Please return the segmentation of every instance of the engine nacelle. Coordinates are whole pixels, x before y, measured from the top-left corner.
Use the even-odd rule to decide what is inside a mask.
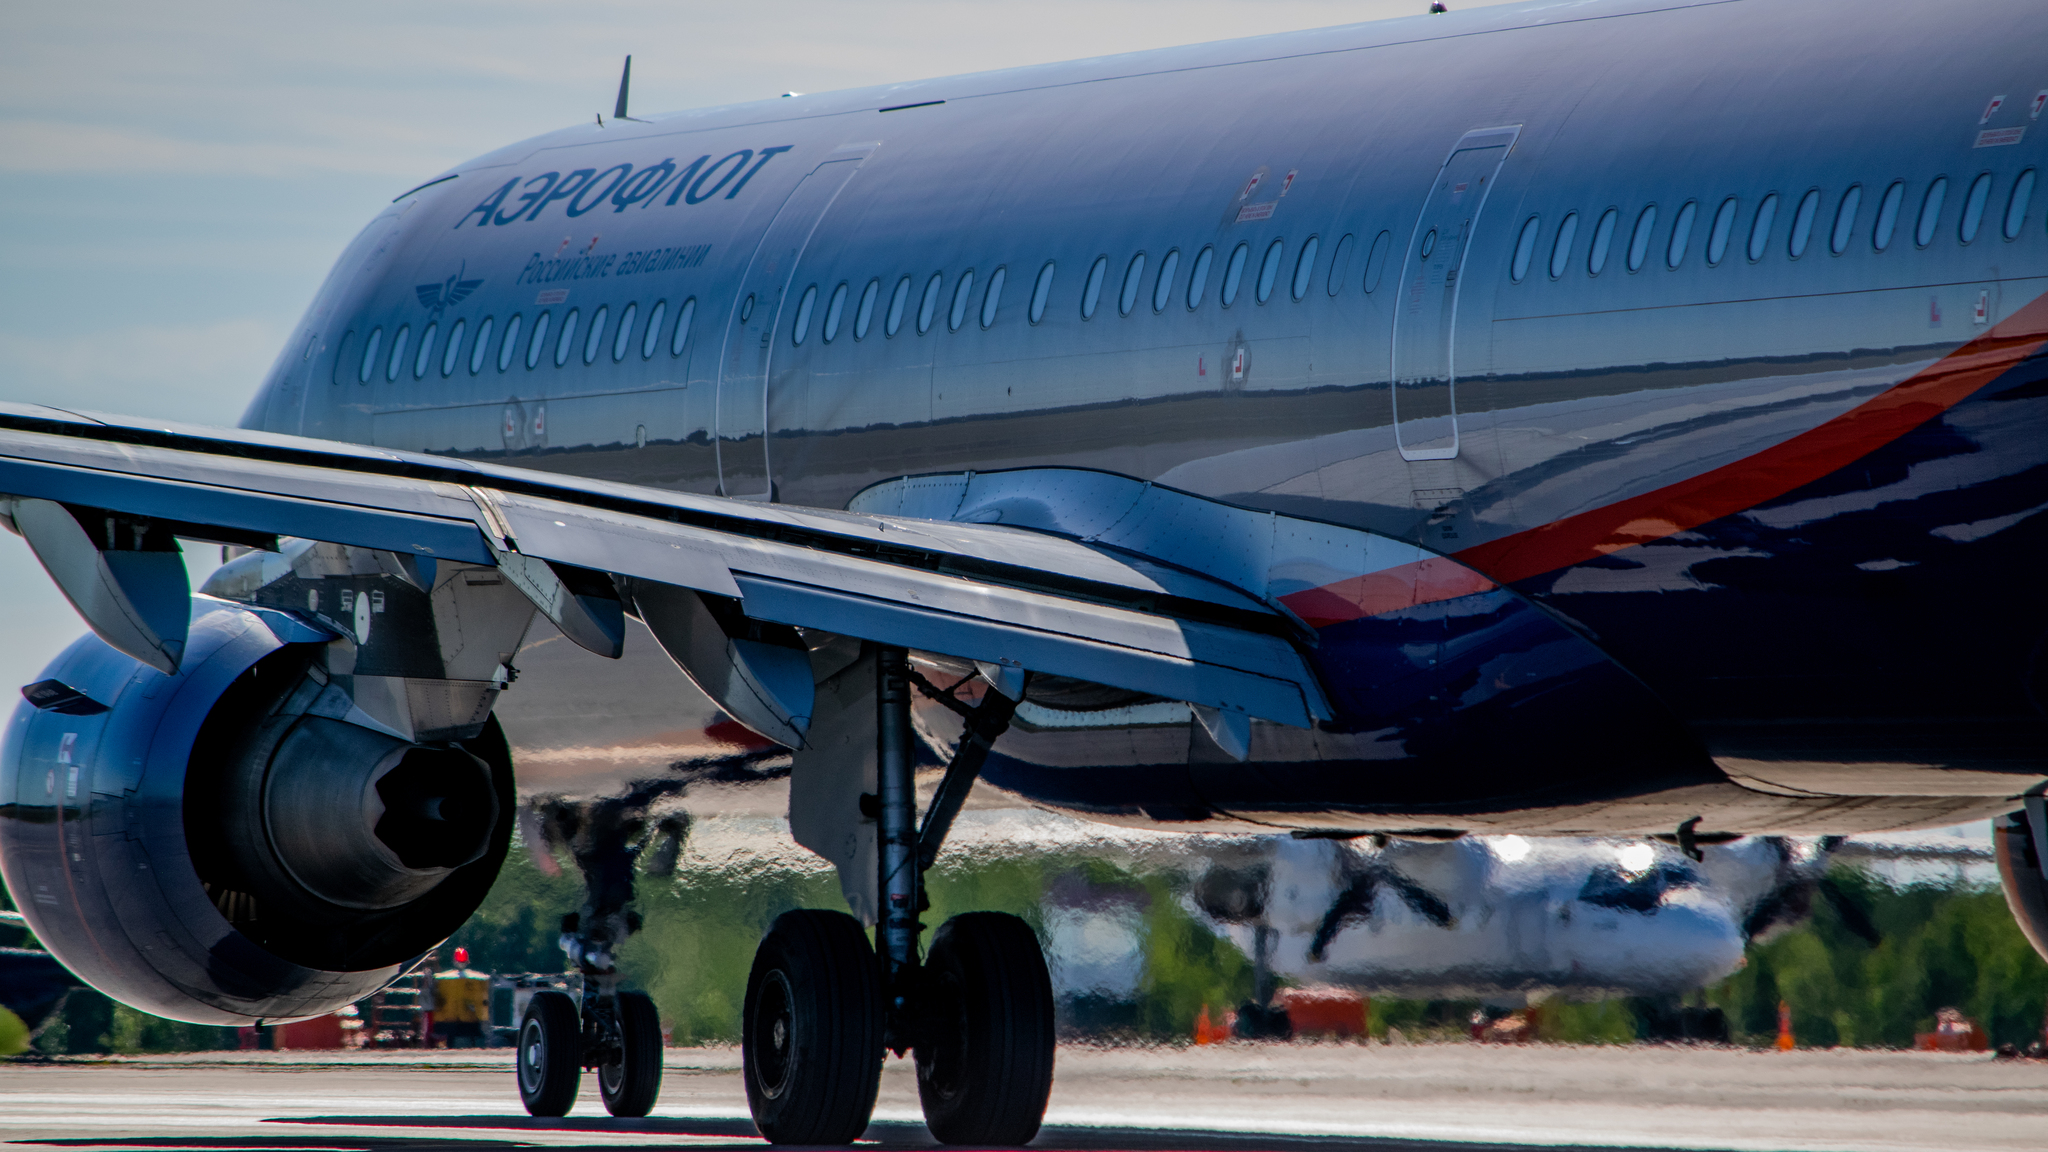
[[[82,980],[123,1003],[174,1019],[219,1025],[322,1015],[374,992],[461,924],[478,907],[502,864],[515,818],[510,757],[494,719],[466,741],[416,742],[364,722],[326,666],[329,637],[282,613],[195,596],[188,640],[176,674],[166,675],[88,634],[59,657],[11,719],[0,754],[0,871],[36,935]]]
[[[2039,797],[2030,797],[2027,807],[1992,820],[1992,842],[2003,893],[2019,927],[2039,955],[2048,960],[2048,873],[2043,873],[2048,857],[2042,834],[2048,830],[2037,823],[2043,819],[2043,807]]]

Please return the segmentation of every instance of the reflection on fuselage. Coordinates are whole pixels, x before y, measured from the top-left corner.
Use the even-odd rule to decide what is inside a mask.
[[[1093,749],[991,764],[1004,786],[1044,802],[1138,823],[1238,819],[1293,826],[1459,828],[1534,809],[1530,830],[1664,829],[1706,812],[1722,827],[1890,827],[1984,815],[2047,774],[2034,666],[2048,611],[2030,596],[2000,596],[1998,628],[1982,627],[1984,576],[2040,561],[2041,363],[2044,228],[2021,105],[1984,108],[1981,76],[2025,73],[2028,46],[1996,31],[2022,8],[1860,10],[1821,3],[1783,12],[1762,44],[1737,5],[1556,22],[1511,9],[1418,28],[1402,22],[786,101],[565,131],[484,158],[398,202],[366,230],[308,314],[308,356],[281,362],[249,418],[268,427],[666,487],[837,508],[873,484],[927,472],[1097,468],[1237,505],[1394,536],[1452,555],[1508,585],[1491,600],[1321,628],[1317,665],[1338,696],[1363,663],[1407,651],[1436,683],[1406,702],[1354,701],[1311,736],[1255,727],[1256,770],[1208,769],[1189,730],[1099,726]],[[1889,82],[1924,45],[1964,37],[1974,60],[1906,92]],[[1080,795],[1054,769],[1130,767],[1121,796]],[[1864,64],[1846,71],[1798,65],[1848,41]],[[1837,108],[1824,128],[1785,109]],[[1990,361],[1976,385],[1933,396]]]

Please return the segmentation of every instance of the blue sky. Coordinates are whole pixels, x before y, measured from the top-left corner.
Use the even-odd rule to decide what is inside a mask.
[[[1427,0],[891,0],[750,0],[746,3],[515,0],[325,4],[293,2],[80,2],[9,5],[0,16],[0,215],[8,223],[0,272],[0,398],[225,425],[235,421],[341,247],[393,196],[457,162],[519,139],[610,112],[622,56],[634,54],[634,109],[670,110],[1421,13]],[[0,645],[0,683],[26,683],[81,627],[17,538],[0,533],[0,601],[8,606],[7,644]]]

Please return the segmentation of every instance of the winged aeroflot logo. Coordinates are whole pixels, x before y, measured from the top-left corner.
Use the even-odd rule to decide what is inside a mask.
[[[458,271],[441,283],[418,285],[415,289],[421,305],[429,310],[430,317],[436,317],[445,309],[460,303],[476,290],[482,284],[482,279],[461,279],[466,269],[466,260]]]

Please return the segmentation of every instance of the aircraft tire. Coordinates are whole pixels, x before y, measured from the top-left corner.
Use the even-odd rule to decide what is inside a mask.
[[[976,912],[950,918],[936,933],[924,971],[923,1030],[915,1051],[920,1100],[929,1130],[940,1143],[1022,1146],[1034,1137],[1042,1124],[1054,1069],[1054,1010],[1047,968],[1035,933],[1021,918],[1002,913]]]
[[[762,1135],[774,1144],[850,1144],[866,1130],[874,1107],[883,1058],[883,1005],[879,963],[859,922],[844,913],[802,908],[779,916],[758,947],[749,977],[743,1010],[743,1070],[750,1111]]]
[[[643,1117],[652,1109],[658,1096],[662,1074],[662,1042],[658,1014],[651,998],[646,993],[634,991],[617,993],[617,1025],[620,1035],[616,1061],[598,1066],[601,1097],[608,1112],[614,1117]]]
[[[581,1025],[575,1002],[564,992],[549,990],[534,993],[520,1024],[516,1071],[521,1100],[529,1114],[538,1117],[561,1117],[574,1105],[581,1074]]]

